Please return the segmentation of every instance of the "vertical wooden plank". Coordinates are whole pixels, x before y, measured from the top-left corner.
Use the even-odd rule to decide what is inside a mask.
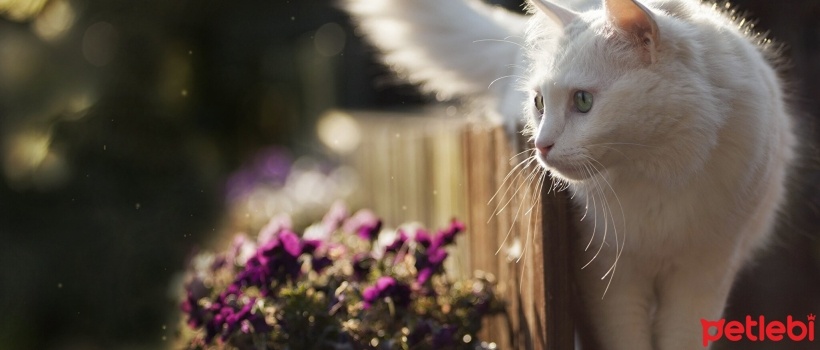
[[[574,349],[574,342],[575,322],[572,308],[574,304],[572,289],[572,255],[571,243],[573,228],[571,205],[567,196],[566,192],[550,193],[543,191],[542,196],[543,224],[541,229],[544,244],[545,258],[543,278],[546,287],[544,297],[546,301],[546,317],[547,349]]]
[[[499,242],[498,221],[487,222],[492,214],[491,208],[486,204],[497,187],[495,171],[499,165],[495,156],[492,129],[485,125],[475,124],[469,124],[463,132],[464,144],[464,165],[467,170],[467,182],[466,193],[468,200],[468,230],[471,254],[471,269],[480,270],[495,277],[499,284],[502,295],[506,297],[511,288],[500,270],[503,265],[498,263],[498,256],[493,255]],[[499,316],[484,321],[484,326],[480,338],[496,342],[500,348],[515,348],[508,325],[508,319]]]
[[[469,186],[467,195],[471,202],[470,218],[474,233],[488,238],[470,237],[476,241],[472,248],[474,252],[494,252],[503,242],[508,230],[512,227],[513,232],[505,244],[510,245],[516,234],[526,250],[520,262],[508,262],[503,252],[490,261],[494,266],[486,266],[487,260],[474,262],[474,268],[479,268],[495,274],[502,285],[502,292],[508,303],[508,315],[512,318],[507,323],[512,326],[512,333],[508,339],[493,333],[486,336],[503,340],[514,349],[561,350],[574,348],[574,323],[573,319],[570,266],[570,239],[572,234],[570,204],[565,192],[547,194],[545,188],[549,188],[550,178],[544,178],[540,193],[535,193],[537,182],[527,177],[532,169],[522,169],[522,177],[512,176],[507,180],[510,184],[503,184],[504,178],[515,165],[507,161],[511,156],[528,148],[523,139],[518,140],[517,149],[511,149],[503,130],[498,126],[489,132],[477,133],[481,128],[473,124],[469,140],[465,146],[469,153],[466,157],[469,163],[470,181],[478,182]],[[521,186],[521,190],[511,198],[501,198],[504,202],[509,201],[508,208],[499,215],[493,218],[494,224],[485,225],[495,206],[486,207],[486,199],[502,186],[512,186],[512,193]],[[528,214],[517,211],[520,206],[525,212],[529,207],[532,196],[540,196],[540,207]],[[487,165],[492,168],[488,174]],[[491,326],[500,327],[498,323]]]

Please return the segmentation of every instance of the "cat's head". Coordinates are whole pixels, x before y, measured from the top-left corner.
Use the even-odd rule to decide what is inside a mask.
[[[585,180],[595,173],[623,171],[664,181],[674,181],[700,170],[716,142],[720,103],[701,69],[701,50],[698,29],[687,25],[686,21],[660,10],[651,10],[634,0],[604,0],[602,9],[577,13],[544,0],[532,0],[534,16],[527,34],[528,57],[530,62],[529,96],[524,108],[529,123],[528,130],[536,147],[538,160],[555,174],[569,180]],[[686,16],[688,12],[683,8],[674,8],[675,16]]]

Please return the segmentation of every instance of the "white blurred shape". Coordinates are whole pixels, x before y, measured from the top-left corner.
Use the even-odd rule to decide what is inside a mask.
[[[361,141],[361,131],[357,122],[349,114],[336,110],[331,110],[321,117],[317,126],[318,136],[323,144],[335,152],[341,154],[346,154],[351,152],[357,148]]]
[[[348,166],[341,166],[330,174],[330,178],[337,186],[338,196],[345,198],[353,194],[356,189],[359,188],[359,179],[356,170]]]
[[[51,2],[36,19],[33,24],[34,32],[42,39],[48,41],[53,41],[62,38],[69,30],[74,23],[76,16],[76,10],[70,1],[66,0],[57,0]]]
[[[34,185],[39,188],[46,189],[60,184],[66,179],[68,171],[65,161],[55,152],[50,149],[51,139],[50,133],[38,131],[25,131],[11,136],[5,145],[5,150],[3,166],[6,177],[14,185],[21,186]]]
[[[0,0],[0,14],[4,14],[13,20],[22,21],[27,20],[37,15],[41,11],[48,0]]]
[[[65,101],[66,120],[78,120],[85,116],[86,112],[96,103],[96,94],[87,88],[78,87],[69,98]]]
[[[38,167],[46,158],[49,152],[50,141],[50,137],[47,133],[33,132],[24,132],[13,137],[8,148],[5,159],[5,165],[7,176],[13,179],[19,179]]]
[[[523,250],[523,246],[520,239],[516,237],[513,239],[513,243],[506,249],[507,260],[511,262],[512,261],[517,261],[522,258]]]

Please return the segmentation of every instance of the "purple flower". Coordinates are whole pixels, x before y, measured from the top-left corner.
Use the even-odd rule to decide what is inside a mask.
[[[281,232],[278,238],[282,245],[285,251],[292,257],[298,257],[302,252],[302,247],[300,237],[291,231],[287,230]]]
[[[390,297],[394,304],[399,307],[404,307],[409,304],[411,291],[410,287],[397,281],[393,277],[383,276],[378,279],[376,284],[365,289],[362,294],[364,305],[363,304],[364,309],[368,309],[379,299]]]
[[[184,300],[181,305],[181,310],[186,314],[188,319],[187,323],[192,329],[196,329],[204,324],[206,315],[207,315],[206,310],[202,308],[199,304],[199,298],[196,298],[192,292],[188,291]]]
[[[417,231],[416,236],[416,240],[421,246],[425,248],[423,252],[418,252],[416,255],[417,282],[420,284],[424,284],[437,272],[441,269],[444,260],[447,258],[448,254],[445,248],[448,245],[453,243],[457,234],[464,231],[465,227],[464,224],[456,219],[453,219],[448,227],[439,231],[433,240],[426,231],[422,230]]]
[[[275,238],[281,232],[287,230],[292,230],[292,221],[289,215],[285,214],[281,214],[272,218],[259,232],[257,240],[259,244],[263,244]]]
[[[254,303],[256,299],[252,298],[246,305],[242,306],[240,310],[236,311],[235,309],[231,308],[222,308],[226,311],[225,318],[226,332],[224,333],[230,334],[240,329],[242,321],[247,319],[251,315],[251,311]]]
[[[332,265],[333,261],[329,258],[325,256],[321,256],[323,257],[315,257],[311,258],[311,263],[312,269],[318,273],[320,273],[326,268]]]
[[[260,257],[254,256],[248,260],[243,270],[237,274],[234,284],[244,285],[257,286],[265,290],[270,282],[270,275],[266,265]]]
[[[198,278],[193,278],[185,287],[186,296],[180,306],[182,311],[187,314],[188,319],[187,324],[193,329],[201,326],[205,323],[205,319],[207,315],[207,311],[199,304],[199,300],[206,297],[210,294],[209,288]]]
[[[231,285],[227,290],[220,294],[207,310],[212,313],[213,317],[205,324],[205,342],[209,343],[218,335],[223,342],[228,340],[234,333],[241,330],[243,333],[256,332],[266,332],[272,328],[265,322],[264,316],[253,310],[256,299],[252,298],[243,305],[240,301],[242,296],[241,292],[237,286]]]
[[[235,284],[242,285],[251,285],[259,287],[264,296],[268,293],[271,282],[276,281],[281,284],[288,279],[292,280],[298,277],[301,272],[301,264],[298,258],[302,255],[304,247],[298,236],[289,230],[284,230],[274,239],[262,245],[257,251],[255,255],[248,260],[244,269],[236,277]]]
[[[206,333],[205,338],[205,343],[210,343],[217,335],[221,335],[221,338],[224,342],[229,336],[229,328],[226,327],[226,321],[234,312],[232,305],[236,303],[238,296],[242,294],[237,287],[232,285],[215,299],[207,310],[212,316],[209,321],[205,324],[205,329]]]
[[[433,242],[433,245],[443,246],[445,245],[452,244],[455,240],[455,236],[459,233],[465,231],[465,225],[461,222],[454,218],[448,227],[439,231],[436,237]]]
[[[410,239],[404,231],[400,229],[398,232],[398,237],[390,244],[385,247],[385,252],[399,253],[400,249],[406,244],[406,242]]]
[[[415,266],[418,272],[417,281],[420,285],[426,283],[432,276],[434,274],[440,270],[448,254],[443,246],[431,245],[424,253],[418,252],[416,255],[416,261]]]
[[[355,233],[364,239],[372,241],[377,237],[381,229],[382,223],[374,213],[366,209],[362,209],[357,212],[351,217],[346,220],[344,224],[344,230],[348,232]]]
[[[429,248],[432,244],[432,240],[429,234],[426,230],[422,229],[418,229],[415,236],[415,241],[420,245],[425,248]]]
[[[226,259],[231,263],[241,265],[246,264],[247,260],[254,255],[258,247],[257,247],[256,243],[249,239],[244,234],[235,235],[231,248],[228,253]]]
[[[331,207],[322,220],[322,224],[325,228],[327,230],[331,232],[337,230],[345,220],[349,217],[349,213],[347,207],[340,201],[336,201]]]
[[[331,207],[324,217],[321,223],[314,224],[308,227],[304,232],[302,236],[305,239],[320,241],[328,241],[333,233],[338,230],[341,225],[349,216],[346,206],[341,202],[337,200]]]
[[[314,240],[312,239],[310,240],[303,240],[302,243],[302,254],[314,254],[322,245],[322,241],[318,240]]]
[[[379,298],[380,294],[380,290],[375,286],[370,286],[365,289],[362,293],[362,297],[364,302],[364,309],[369,309],[374,302]]]

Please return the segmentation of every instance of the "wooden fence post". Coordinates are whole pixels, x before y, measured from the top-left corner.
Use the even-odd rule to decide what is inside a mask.
[[[471,267],[493,273],[498,279],[501,291],[508,303],[507,320],[494,320],[485,326],[485,338],[498,340],[500,349],[569,350],[574,349],[574,329],[570,239],[573,233],[569,199],[564,192],[549,192],[551,180],[545,176],[539,186],[538,176],[528,177],[538,164],[533,162],[528,167],[513,168],[527,156],[513,156],[532,148],[522,139],[511,142],[502,127],[473,123],[466,125],[464,133],[465,166],[468,176],[467,197],[472,257]],[[516,246],[515,239],[523,244],[521,257],[508,257],[503,250],[507,246]],[[497,216],[493,208],[506,203],[507,207]],[[541,206],[529,213],[516,208],[535,209],[528,207],[534,203]],[[503,248],[499,254],[491,256],[499,247]],[[487,202],[495,195],[491,204]],[[534,202],[537,197],[541,202]]]

